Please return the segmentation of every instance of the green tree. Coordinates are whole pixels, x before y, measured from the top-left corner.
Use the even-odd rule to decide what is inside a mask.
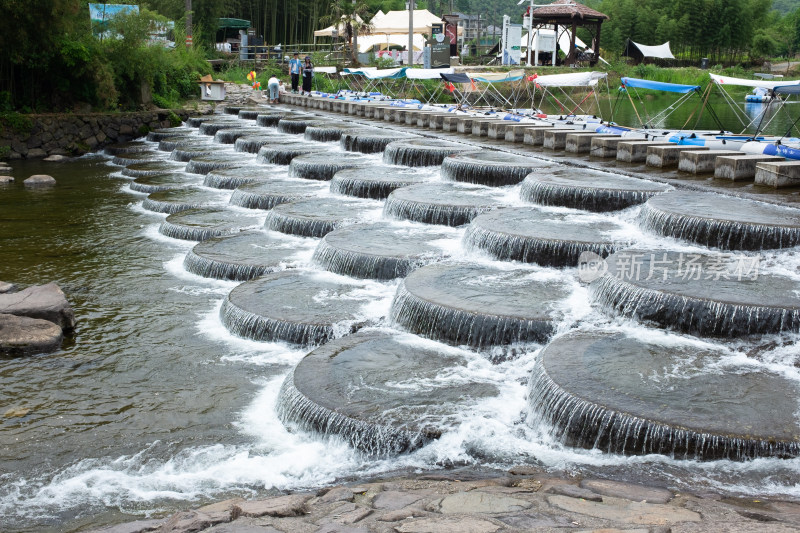
[[[363,0],[332,0],[328,14],[322,16],[320,20],[323,25],[333,25],[341,28],[342,35],[351,47],[353,64],[358,64],[357,36],[360,34],[367,34],[371,32],[372,27],[369,21],[371,15],[369,5]]]

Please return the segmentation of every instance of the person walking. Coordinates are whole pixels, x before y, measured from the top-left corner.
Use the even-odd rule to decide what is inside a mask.
[[[291,78],[291,87],[292,93],[297,93],[298,91],[300,73],[302,68],[302,63],[297,52],[293,53],[293,58],[289,62],[289,67]]]
[[[269,100],[271,104],[277,104],[279,100],[279,91],[280,83],[276,76],[274,75],[268,80]]]
[[[310,56],[306,56],[304,63],[302,67],[302,79],[303,77],[302,87],[303,93],[310,97],[311,95],[313,76],[313,70],[314,68]]]

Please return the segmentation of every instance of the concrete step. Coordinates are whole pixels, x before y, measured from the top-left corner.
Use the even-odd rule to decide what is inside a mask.
[[[728,156],[721,156],[716,158],[714,174],[714,178],[727,179],[733,181],[750,181],[755,179],[756,163],[777,162],[785,161],[784,157],[759,154],[742,154],[741,151],[738,155]]]
[[[730,156],[740,154],[741,152],[730,150],[691,150],[680,153],[678,165],[678,170],[695,174],[713,173],[715,169],[717,156]]]
[[[781,188],[796,187],[800,186],[800,161],[784,161],[782,162],[762,162],[756,164],[755,173],[755,183],[761,185],[777,188]]]

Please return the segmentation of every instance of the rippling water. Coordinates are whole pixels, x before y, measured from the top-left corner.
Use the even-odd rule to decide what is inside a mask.
[[[545,428],[530,429],[524,424],[528,376],[540,347],[518,346],[518,356],[497,365],[473,354],[467,372],[472,379],[500,386],[501,394],[462,414],[462,427],[414,453],[390,459],[366,458],[338,441],[323,441],[310,434],[287,432],[275,415],[275,402],[283,377],[306,352],[283,344],[246,341],[233,336],[220,324],[219,309],[223,298],[237,283],[204,279],[186,272],[181,263],[193,243],[162,237],[157,229],[164,216],[141,209],[142,195],[130,193],[127,179],[105,157],[93,156],[62,164],[23,162],[13,164],[17,185],[0,190],[0,279],[27,285],[57,281],[73,304],[78,322],[75,334],[58,352],[33,357],[0,359],[0,512],[7,530],[73,529],[151,516],[235,494],[250,495],[270,490],[310,488],[350,479],[398,471],[466,466],[503,469],[516,464],[536,464],[562,472],[593,473],[665,484],[678,488],[799,496],[800,460],[702,463],[677,462],[661,456],[623,457],[566,448],[551,440]],[[564,303],[561,332],[580,323],[623,328],[670,342],[671,335],[654,331],[621,319],[609,320],[590,306],[586,288],[576,281],[574,271],[516,265],[562,279],[571,286],[571,295]],[[765,339],[763,354],[749,363],[780,372],[799,383],[797,351],[786,336]],[[368,284],[372,300],[363,312],[384,328],[397,281]],[[625,237],[640,246],[664,245],[665,239],[645,235],[633,225],[638,208],[607,216],[623,224]],[[797,277],[800,263],[794,251],[766,254],[768,268]],[[59,181],[56,189],[25,191],[20,180],[34,173],[49,173]],[[479,253],[469,254],[460,246],[464,230],[454,230],[452,239],[442,245],[454,258],[491,262]],[[518,186],[503,188],[504,203],[521,205]],[[735,359],[750,347],[726,343]],[[419,170],[436,179],[439,168]],[[285,173],[287,168],[270,167],[270,172]],[[313,269],[310,248],[305,263]],[[675,241],[672,248],[692,248]],[[25,416],[8,416],[12,408]],[[510,269],[509,263],[490,263]]]

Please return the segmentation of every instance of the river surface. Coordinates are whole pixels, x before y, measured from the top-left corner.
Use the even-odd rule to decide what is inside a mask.
[[[341,481],[392,473],[467,467],[491,471],[527,464],[547,467],[558,473],[591,474],[644,481],[689,490],[800,497],[800,460],[761,459],[745,463],[722,461],[704,463],[676,461],[660,456],[626,457],[566,448],[549,437],[545,429],[525,426],[526,382],[540,346],[520,347],[516,358],[495,364],[475,364],[470,370],[476,379],[503,387],[501,396],[463,415],[461,428],[411,454],[387,458],[366,457],[338,441],[286,430],[275,414],[275,402],[284,376],[309,351],[282,344],[247,341],[233,336],[222,325],[218,314],[223,298],[238,283],[204,279],[184,271],[183,259],[194,243],[163,237],[157,230],[165,216],[142,209],[144,195],[131,192],[126,179],[106,156],[90,155],[67,163],[13,162],[16,184],[0,190],[0,280],[30,285],[56,281],[74,306],[78,324],[75,333],[58,352],[31,357],[0,359],[0,513],[2,530],[73,530],[163,514],[234,495],[252,496],[281,489],[311,489]],[[561,330],[570,329],[576,322],[610,324],[609,320],[589,305],[585,286],[577,282],[573,271],[519,266],[567,280],[572,288]],[[800,382],[796,348],[784,339],[769,346],[755,363]],[[365,311],[382,328],[398,281],[366,284],[373,302]],[[626,225],[633,240],[642,246],[665,241],[645,234],[633,226],[638,207],[609,216]],[[767,254],[772,268],[799,278],[796,251]],[[59,184],[51,190],[32,191],[22,188],[21,179],[38,172],[53,175]],[[457,259],[488,261],[461,250],[462,230],[456,230],[447,247]],[[655,338],[665,334],[623,320],[612,323]],[[506,188],[508,205],[521,205],[518,186]],[[266,211],[251,211],[256,226],[263,221]],[[438,180],[438,167],[418,170]],[[265,165],[265,172],[285,173],[285,168]],[[311,239],[305,262],[309,266],[314,243]],[[723,345],[738,354],[736,342]],[[232,191],[221,191],[224,202]]]

